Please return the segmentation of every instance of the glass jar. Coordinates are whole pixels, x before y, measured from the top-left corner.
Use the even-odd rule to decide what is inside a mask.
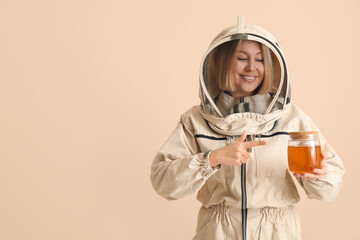
[[[320,144],[319,135],[317,131],[309,131],[307,132],[289,132],[290,138],[288,144],[288,160],[289,170],[294,173],[301,173],[299,174],[308,173],[314,173],[314,168],[321,168],[321,148]]]

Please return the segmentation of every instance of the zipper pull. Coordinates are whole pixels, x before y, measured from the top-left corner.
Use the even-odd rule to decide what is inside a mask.
[[[249,142],[253,140],[253,136],[251,135],[247,135],[246,138],[246,142]],[[247,152],[251,153],[252,152],[252,148],[249,148],[248,147]]]
[[[233,138],[232,136],[227,136],[226,139],[227,139],[226,143],[227,145],[231,143]]]

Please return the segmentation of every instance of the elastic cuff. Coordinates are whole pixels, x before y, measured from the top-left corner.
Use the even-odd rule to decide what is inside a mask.
[[[210,164],[209,157],[212,151],[207,151],[209,152],[204,153],[203,158],[200,162],[201,172],[204,176],[205,177],[209,177],[207,176],[211,175],[219,169],[221,165],[219,163],[217,166],[211,167]]]

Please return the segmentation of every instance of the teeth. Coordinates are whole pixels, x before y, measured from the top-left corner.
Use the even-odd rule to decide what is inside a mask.
[[[256,77],[243,76],[243,78],[250,80],[254,80],[255,78]]]

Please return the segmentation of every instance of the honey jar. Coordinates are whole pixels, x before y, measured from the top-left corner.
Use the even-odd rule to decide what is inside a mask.
[[[319,133],[316,131],[309,131],[305,132],[289,132],[289,136],[290,136],[288,144],[288,160],[289,170],[294,173],[300,173],[298,174],[309,173],[314,173],[314,168],[321,168],[321,149],[319,137]]]

